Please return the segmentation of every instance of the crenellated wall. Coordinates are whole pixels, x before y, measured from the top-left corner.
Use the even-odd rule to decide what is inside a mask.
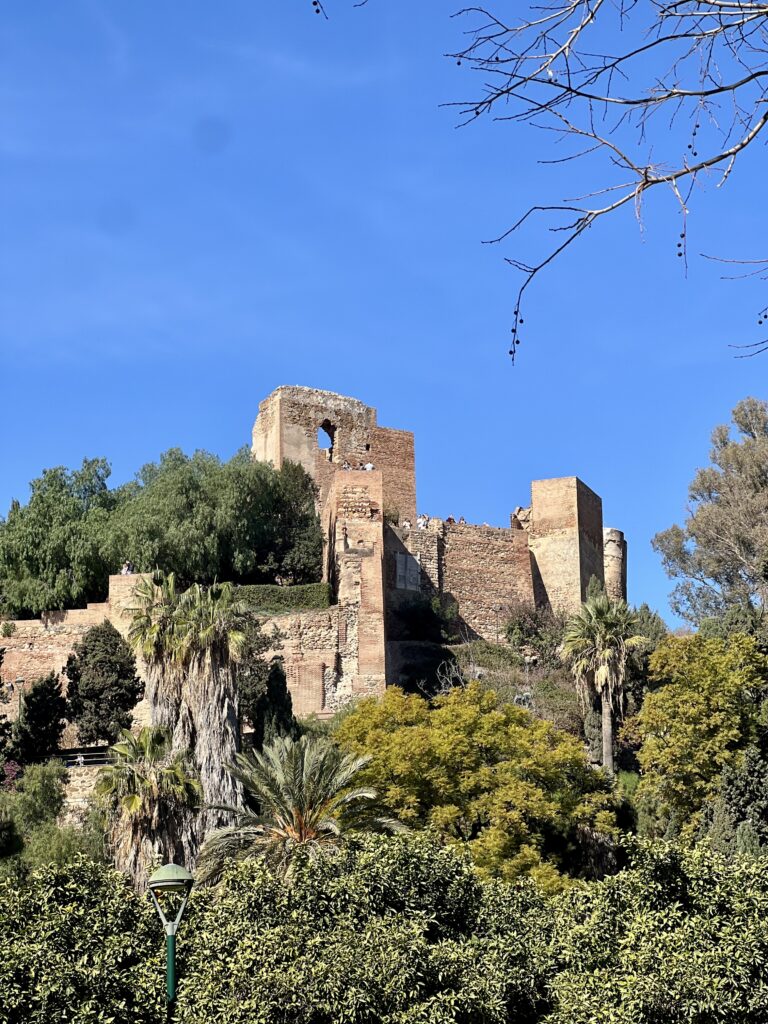
[[[457,603],[460,627],[469,636],[502,642],[509,607],[520,602],[533,602],[568,612],[578,609],[592,575],[603,581],[611,597],[626,597],[627,544],[621,531],[603,527],[601,498],[575,476],[533,482],[530,507],[515,509],[506,528],[417,518],[413,433],[378,426],[376,410],[353,398],[306,387],[281,387],[261,402],[253,431],[253,458],[280,466],[288,459],[302,465],[318,485],[318,509],[325,539],[324,576],[330,583],[335,602],[331,608],[266,618],[264,630],[280,634],[282,655],[296,713],[328,715],[356,696],[382,692],[387,682],[399,682],[403,653],[387,635],[388,614],[419,598],[451,598]],[[12,635],[0,641],[6,652],[1,680],[12,701],[1,710],[13,715],[22,686],[51,671],[60,673],[74,644],[88,628],[108,618],[125,636],[136,576],[110,576],[108,601],[82,610],[49,614],[40,620],[16,623]],[[137,707],[138,721],[147,721],[147,708]],[[327,446],[319,445],[318,430]]]

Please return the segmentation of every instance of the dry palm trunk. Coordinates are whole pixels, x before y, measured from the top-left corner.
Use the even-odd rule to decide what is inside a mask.
[[[173,823],[180,831],[178,839],[186,857],[181,862],[190,867],[206,834],[227,821],[222,812],[204,809],[211,805],[225,804],[237,806],[242,804],[242,786],[225,770],[224,765],[232,762],[239,747],[238,708],[234,674],[230,668],[222,666],[213,658],[198,656],[191,661],[186,670],[160,665],[148,666],[145,693],[150,709],[152,724],[172,729],[172,753],[186,752],[197,770],[202,788],[202,809],[194,818],[189,812],[179,813],[178,820]]]
[[[202,786],[204,806],[224,804],[237,806],[242,804],[242,785],[226,771],[224,764],[232,763],[239,748],[238,707],[233,671],[211,658],[200,657],[193,660],[182,687],[180,707],[173,738],[174,749],[188,749],[192,753]],[[204,809],[197,817],[197,838],[201,843],[206,833],[224,823],[227,818],[219,811]]]
[[[194,831],[194,820],[191,810],[181,807],[174,810],[157,808],[150,820],[144,816],[133,816],[123,812],[114,817],[109,834],[109,843],[116,868],[130,876],[136,889],[143,892],[150,874],[160,865],[170,863],[192,866],[197,853]]]

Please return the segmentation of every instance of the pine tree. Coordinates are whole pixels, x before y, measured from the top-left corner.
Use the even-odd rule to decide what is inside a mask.
[[[114,744],[123,729],[131,728],[132,712],[142,692],[142,684],[136,674],[136,662],[130,647],[113,625],[107,621],[90,629],[75,647],[67,662],[65,673],[69,679],[68,692],[68,718],[77,725],[80,742],[84,744],[94,743],[101,740]]]
[[[21,701],[19,717],[13,726],[11,746],[15,758],[24,764],[42,761],[54,754],[58,747],[65,724],[66,700],[62,694],[61,684],[54,672],[34,682],[30,690],[24,694]]]

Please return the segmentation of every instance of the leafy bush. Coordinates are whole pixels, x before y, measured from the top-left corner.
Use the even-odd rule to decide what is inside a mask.
[[[330,589],[328,583],[312,583],[300,585],[283,586],[264,584],[241,585],[238,589],[238,597],[246,601],[258,614],[278,614],[306,610],[324,609],[330,606],[331,600]]]
[[[546,1024],[748,1024],[763,1024],[768,1018],[768,880],[765,860],[741,858],[731,863],[704,847],[688,852],[667,844],[639,848],[632,868],[606,880],[568,893],[560,901],[553,949],[556,959],[552,989],[557,1008]]]
[[[649,801],[656,807],[657,824],[653,834],[664,835],[671,829],[695,830],[703,802],[715,792],[721,772],[756,737],[762,718],[762,702],[768,690],[768,660],[753,637],[735,633],[728,640],[698,636],[667,637],[650,658],[651,678],[659,687],[646,695],[641,711],[625,728],[640,746],[638,758],[644,774],[638,790],[638,802]]]
[[[10,877],[22,882],[31,871],[48,864],[64,865],[75,860],[79,854],[85,854],[95,860],[104,860],[103,826],[95,812],[79,825],[59,826],[57,822],[64,806],[67,771],[59,761],[52,761],[46,764],[29,765],[14,781],[13,786],[0,791],[0,877]]]
[[[136,674],[136,662],[130,647],[113,625],[107,621],[100,625],[90,628],[76,645],[66,664],[65,673],[69,680],[67,698],[69,719],[77,725],[80,743],[87,744],[103,740],[114,744],[123,729],[131,728],[132,712],[144,687]]]
[[[354,842],[336,859],[303,864],[289,887],[279,883],[261,863],[245,863],[231,870],[215,894],[193,893],[193,918],[185,935],[185,954],[176,1015],[182,1024],[289,1024],[335,1024],[472,1021],[481,1024],[537,1022],[546,1003],[547,945],[552,916],[541,896],[529,884],[511,888],[481,884],[462,857],[422,835],[391,839],[368,837]]]
[[[3,954],[0,958],[0,1020],[7,1024],[160,1024],[165,1021],[164,944],[159,922],[146,897],[137,896],[124,877],[114,871],[82,860],[61,868],[48,867],[34,872],[22,887],[9,878],[0,882],[0,933],[3,937]]]
[[[538,607],[531,603],[520,602],[511,609],[509,619],[505,628],[507,640],[519,654],[540,667],[555,668],[561,665],[559,650],[563,637],[565,626],[565,618],[547,607]]]
[[[375,788],[386,807],[408,825],[428,825],[468,849],[483,874],[510,880],[528,872],[544,887],[555,890],[567,883],[560,872],[588,876],[612,866],[612,841],[615,803],[607,776],[590,768],[579,741],[519,707],[501,704],[494,693],[474,682],[432,702],[390,687],[381,699],[361,700],[339,726],[335,737],[343,747],[372,758],[363,778]]]

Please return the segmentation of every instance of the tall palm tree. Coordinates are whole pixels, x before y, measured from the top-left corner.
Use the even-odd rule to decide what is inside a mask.
[[[239,747],[238,714],[235,669],[246,645],[245,628],[250,608],[236,598],[231,584],[195,585],[179,595],[173,574],[156,573],[153,579],[145,578],[136,585],[128,638],[143,659],[148,676],[147,695],[153,723],[172,729],[174,751],[188,750],[198,768],[206,809],[195,821],[195,834],[187,837],[189,843],[199,842],[207,830],[223,822],[222,814],[211,807],[241,802],[240,783],[223,771],[222,764],[233,759]]]
[[[297,857],[315,859],[339,849],[349,831],[403,831],[406,827],[396,820],[378,817],[375,802],[378,793],[369,787],[353,785],[356,779],[371,758],[345,754],[326,738],[303,736],[298,741],[279,737],[259,753],[237,754],[233,765],[227,765],[228,771],[241,782],[247,796],[260,810],[232,807],[224,809],[236,819],[233,824],[211,833],[204,843],[198,863],[199,881],[214,881],[220,874],[227,860],[263,858],[280,874],[291,875]]]
[[[110,748],[110,763],[100,771],[95,791],[111,811],[110,839],[117,867],[131,875],[136,885],[143,886],[152,867],[158,860],[183,863],[189,861],[191,851],[184,844],[185,831],[181,819],[191,817],[199,803],[201,788],[184,754],[171,752],[171,732],[161,727],[145,727],[135,736],[128,730],[122,730],[122,739]]]
[[[179,668],[173,656],[175,624],[180,598],[174,573],[164,574],[158,571],[151,576],[141,576],[133,590],[134,605],[126,610],[130,617],[128,641],[143,662],[145,681],[145,698],[150,708],[152,723],[173,730],[177,718],[181,684]]]
[[[181,674],[180,706],[174,732],[174,747],[180,749],[187,747],[193,750],[208,808],[198,820],[202,832],[223,822],[222,813],[212,808],[218,805],[241,803],[242,793],[238,780],[223,769],[223,765],[234,758],[239,748],[239,716],[235,673],[246,646],[246,626],[250,611],[246,603],[237,599],[232,584],[215,584],[207,588],[196,584],[189,588],[180,599],[175,613],[172,640],[173,661]]]
[[[624,601],[611,601],[603,592],[588,599],[577,614],[568,620],[562,647],[562,656],[573,672],[582,708],[588,707],[594,694],[598,695],[601,705],[602,737],[602,765],[612,774],[614,770],[614,724],[623,714],[625,680],[628,654],[642,644],[645,638],[633,634],[638,624],[637,618]]]

